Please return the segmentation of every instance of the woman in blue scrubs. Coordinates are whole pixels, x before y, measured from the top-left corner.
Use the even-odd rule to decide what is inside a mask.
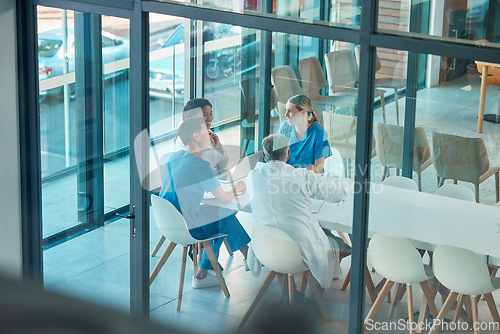
[[[290,143],[290,156],[287,163],[295,167],[308,169],[318,173],[322,172],[324,164],[326,158],[330,156],[331,152],[327,133],[321,125],[319,117],[313,109],[311,101],[306,95],[297,95],[292,97],[287,101],[286,108],[286,115],[287,121],[283,122],[279,128],[277,133],[285,136]]]

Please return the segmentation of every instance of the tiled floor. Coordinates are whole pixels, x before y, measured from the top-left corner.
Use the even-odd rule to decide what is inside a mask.
[[[49,249],[44,252],[44,265],[45,283],[48,288],[109,305],[127,311],[129,306],[129,221],[119,220]],[[263,280],[264,274],[255,279],[252,274],[244,271],[241,254],[237,253],[231,258],[222,247],[220,260],[231,295],[226,299],[219,288],[196,290],[191,289],[192,269],[188,261],[181,312],[176,311],[181,252],[178,246],[151,287],[151,317],[153,321],[172,324],[192,330],[208,332],[231,332],[239,322]],[[432,131],[437,130],[468,136],[480,136],[485,140],[492,166],[500,166],[500,126],[485,122],[483,135],[475,132],[479,91],[478,83],[473,81],[469,90],[467,77],[463,77],[452,84],[442,87],[422,90],[418,92],[416,126],[424,126],[432,148]],[[44,236],[76,224],[76,178],[71,176],[43,186]],[[349,291],[340,291],[342,279],[332,282],[332,288],[325,291],[324,300],[333,321],[321,324],[319,331],[326,333],[341,333],[347,330]],[[106,207],[117,207],[128,202],[128,184],[129,172],[128,157],[106,164]],[[491,205],[495,202],[494,177],[481,184],[481,203]],[[435,169],[432,165],[422,175],[424,192],[433,192],[437,189]],[[239,127],[232,127],[220,132],[221,142],[226,143],[239,142]],[[496,112],[498,91],[492,88],[487,91],[486,112]],[[372,167],[372,179],[377,182],[381,174],[381,166],[375,156]],[[269,302],[279,295],[279,286],[275,281],[264,299]],[[151,250],[155,245],[160,236],[152,217],[151,226]],[[396,317],[406,318],[406,298],[398,304]],[[389,103],[386,111],[389,123],[395,123],[394,103]],[[492,319],[482,300],[479,305],[481,320]],[[251,216],[239,212],[239,218],[247,229],[251,229]],[[405,98],[399,100],[400,114],[400,125],[404,120]],[[160,155],[169,151],[171,144],[166,143],[156,148]],[[421,298],[420,288],[415,288],[415,310]],[[166,245],[150,262],[150,268],[155,266]],[[378,315],[378,319],[385,319],[388,305],[384,305]],[[342,263],[344,274],[348,271],[350,259],[346,258]],[[379,108],[375,113],[375,121],[383,121]],[[373,279],[377,282],[381,278],[375,273]],[[496,294],[496,302],[500,303],[500,295]]]

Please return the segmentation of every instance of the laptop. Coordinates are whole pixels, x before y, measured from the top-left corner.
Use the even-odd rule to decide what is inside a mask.
[[[221,183],[229,183],[237,181],[246,177],[250,171],[254,169],[258,161],[262,154],[259,150],[258,152],[251,154],[240,159],[236,166],[230,169],[231,178],[228,177],[228,171],[224,172],[218,175],[217,176]]]

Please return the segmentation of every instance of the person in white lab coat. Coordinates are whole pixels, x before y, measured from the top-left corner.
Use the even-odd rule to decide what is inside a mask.
[[[285,232],[298,243],[304,261],[310,269],[312,274],[323,288],[328,288],[333,278],[341,276],[339,256],[343,257],[350,253],[350,248],[339,238],[332,235],[327,236],[316,219],[311,213],[311,197],[329,202],[340,202],[347,196],[346,187],[341,181],[331,181],[327,178],[304,168],[295,168],[286,163],[290,154],[288,141],[284,135],[276,134],[263,138],[263,151],[264,159],[267,163],[260,168],[252,171],[247,178],[247,189],[255,224],[261,224],[277,228]],[[255,258],[252,253],[252,258],[249,263],[253,273],[257,274],[260,270],[260,265],[256,265]]]

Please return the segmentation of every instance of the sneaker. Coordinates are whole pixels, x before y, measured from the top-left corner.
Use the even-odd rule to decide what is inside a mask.
[[[207,273],[206,277],[202,279],[200,279],[195,276],[193,276],[192,287],[195,289],[201,289],[210,287],[219,286],[220,284],[216,276]]]
[[[245,271],[250,271],[250,269],[247,262],[247,259],[244,258],[243,260],[244,264]]]

